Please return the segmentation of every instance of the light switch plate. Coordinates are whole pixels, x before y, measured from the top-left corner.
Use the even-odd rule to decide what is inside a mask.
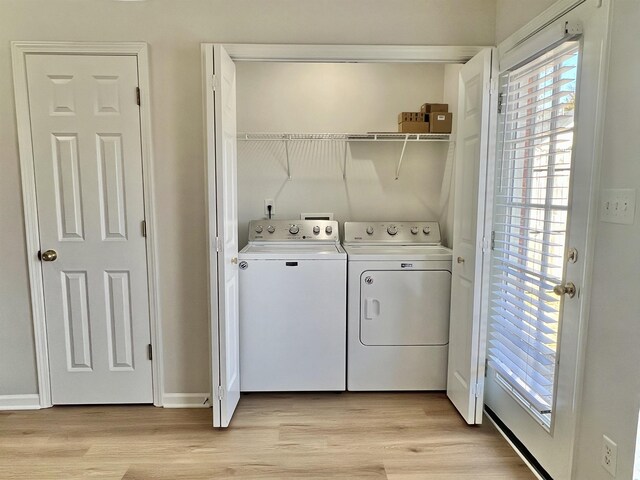
[[[634,224],[636,197],[636,189],[604,189],[600,202],[600,220],[604,222],[622,224]]]

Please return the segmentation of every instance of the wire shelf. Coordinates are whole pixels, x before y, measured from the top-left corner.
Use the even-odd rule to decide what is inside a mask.
[[[239,133],[237,136],[238,140],[247,141],[347,141],[352,142],[361,141],[365,141],[369,142],[374,141],[434,141],[447,142],[451,141],[451,134],[427,133],[408,133],[386,132],[370,132],[368,133]]]

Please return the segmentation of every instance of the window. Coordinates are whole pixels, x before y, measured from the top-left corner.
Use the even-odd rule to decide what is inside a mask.
[[[553,293],[554,286],[562,284],[564,275],[565,241],[568,218],[579,44],[571,40],[537,58],[506,73],[501,79],[501,107],[498,156],[496,175],[489,320],[488,356],[490,365],[496,370],[499,382],[547,429],[551,425],[554,400],[555,378],[561,320],[561,298]]]

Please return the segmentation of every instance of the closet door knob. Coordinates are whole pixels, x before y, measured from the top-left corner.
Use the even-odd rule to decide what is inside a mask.
[[[463,264],[465,261],[464,257],[458,256],[457,259],[457,263],[459,264]]]

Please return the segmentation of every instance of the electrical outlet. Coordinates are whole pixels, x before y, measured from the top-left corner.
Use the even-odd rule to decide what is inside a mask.
[[[600,212],[600,220],[604,222],[623,224],[633,224],[634,222],[636,195],[635,189],[605,189],[602,193]]]
[[[610,438],[603,434],[602,452],[601,457],[601,463],[605,470],[611,474],[615,478],[616,474],[617,454],[617,445]]]
[[[271,206],[271,213],[272,217],[275,214],[274,201],[273,199],[265,199],[264,202],[264,213],[268,218],[269,214],[269,206]]]

